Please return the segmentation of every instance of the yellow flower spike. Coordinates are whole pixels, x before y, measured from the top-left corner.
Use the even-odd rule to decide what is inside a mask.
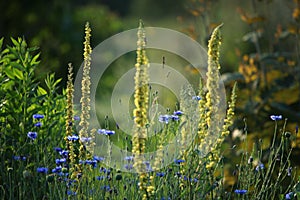
[[[75,164],[76,166],[76,159],[77,155],[75,153],[74,145],[72,140],[68,140],[68,136],[72,136],[74,120],[74,114],[73,109],[74,103],[73,105],[74,90],[74,86],[72,82],[73,80],[73,68],[71,63],[69,63],[68,68],[68,76],[66,93],[67,97],[66,116],[66,131],[65,140],[67,147],[68,152],[69,150],[69,164],[70,168],[69,169],[69,173],[71,177],[75,177],[74,176],[76,169]]]
[[[206,149],[215,145],[212,141],[206,140],[207,136],[218,133],[220,133],[219,127],[212,125],[213,120],[218,120],[218,112],[219,108],[218,108],[220,101],[220,97],[218,92],[219,90],[219,84],[220,78],[219,71],[220,67],[219,60],[219,54],[221,42],[221,38],[220,27],[223,25],[218,25],[214,30],[209,41],[208,48],[208,67],[206,75],[207,79],[206,84],[207,92],[204,92],[203,88],[202,80],[200,80],[200,90],[199,95],[201,98],[199,102],[199,113],[200,111],[199,122],[197,140],[197,144],[199,149],[206,151],[206,150],[213,151],[213,149]],[[213,167],[215,163],[214,161],[214,157],[208,156],[207,158],[209,162],[206,166],[209,168]],[[204,163],[199,163],[200,165]]]
[[[134,132],[132,140],[133,147],[132,150],[135,156],[134,164],[133,165],[139,175],[140,184],[139,187],[140,190],[143,194],[143,199],[147,199],[152,191],[148,192],[149,188],[147,187],[146,180],[147,182],[146,166],[144,162],[143,154],[145,153],[145,146],[147,134],[147,130],[146,125],[148,122],[148,118],[147,114],[148,110],[148,102],[149,90],[148,86],[149,78],[148,72],[149,64],[148,59],[146,55],[146,39],[144,27],[142,21],[140,21],[138,30],[137,35],[138,39],[137,44],[137,49],[136,53],[137,55],[135,67],[136,70],[134,79],[135,83],[134,103],[135,107],[133,111],[134,121]]]
[[[85,31],[84,52],[83,54],[84,58],[83,73],[82,82],[82,86],[81,90],[82,96],[80,100],[81,106],[81,111],[80,122],[79,124],[81,128],[79,132],[79,137],[81,138],[85,138],[89,137],[88,131],[89,127],[89,123],[88,121],[90,118],[90,87],[91,83],[90,79],[90,75],[91,57],[92,49],[90,45],[91,29],[88,22],[87,22],[85,26]],[[86,160],[88,156],[88,153],[87,153],[83,143],[80,140],[80,144],[79,159],[82,160]]]

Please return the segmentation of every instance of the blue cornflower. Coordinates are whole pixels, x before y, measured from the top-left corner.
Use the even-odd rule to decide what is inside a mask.
[[[31,139],[34,140],[37,138],[37,132],[28,132],[27,136]]]
[[[53,170],[52,168],[52,173],[60,173],[62,171],[62,167],[60,166],[55,167]]]
[[[183,112],[179,110],[178,111],[174,111],[174,113],[172,114],[180,116],[183,115]]]
[[[102,129],[98,129],[97,133],[98,131],[98,134],[108,135],[109,136],[115,134],[115,131],[111,130]]]
[[[70,141],[77,141],[79,138],[79,136],[75,135],[71,135],[73,136],[69,136],[66,138]]]
[[[38,122],[33,125],[36,127],[41,127],[42,126],[42,122]]]
[[[176,159],[173,161],[177,164],[179,164],[185,162],[185,160],[181,159]]]
[[[107,169],[103,167],[101,167],[99,171],[105,173],[107,173],[109,175],[111,171],[110,169]]]
[[[66,158],[62,158],[60,159],[56,159],[55,161],[57,165],[60,165],[66,162]]]
[[[288,200],[292,199],[294,194],[293,192],[289,192],[289,193],[285,195],[285,199]]]
[[[161,177],[162,177],[166,174],[163,172],[158,172],[157,171],[156,176]]]
[[[102,157],[97,156],[93,156],[93,160],[98,161],[96,162],[100,162],[104,160],[104,158]]]
[[[65,150],[61,150],[59,153],[61,156],[67,158],[69,153],[69,151]]]
[[[80,117],[78,116],[74,116],[74,120],[77,121],[81,120],[80,119]]]
[[[89,142],[93,139],[90,137],[82,137],[81,136],[80,141],[84,143],[87,142]]]
[[[96,167],[97,163],[97,161],[95,160],[87,160],[83,161],[78,161],[81,162],[84,164],[93,165],[91,166]]]
[[[171,198],[169,197],[162,197],[161,200],[171,200]]]
[[[33,117],[35,119],[43,119],[44,117],[44,115],[40,114],[34,114]]]
[[[111,190],[110,189],[110,186],[106,185],[107,186],[102,186],[101,189],[103,189],[107,191]]]
[[[152,171],[152,168],[149,161],[143,161],[143,165],[144,163],[146,165],[146,169],[148,172]]]
[[[131,164],[125,164],[124,167],[125,169],[129,170],[133,169],[133,165]]]
[[[24,161],[26,160],[26,157],[24,156],[13,156],[14,161],[15,160],[19,160]]]
[[[237,194],[241,194],[242,195],[248,192],[246,191],[248,190],[242,189],[243,190],[236,189],[234,192]]]
[[[190,181],[193,182],[198,182],[200,180],[196,178],[190,178]]]
[[[264,165],[265,164],[261,163],[260,164],[256,166],[255,170],[257,171],[262,170],[264,169]]]
[[[48,171],[48,168],[44,167],[38,167],[37,170],[38,173],[45,173],[45,175]]]
[[[276,121],[281,120],[282,119],[282,115],[272,115],[270,116],[271,120]]]
[[[73,191],[69,190],[67,192],[68,197],[69,196],[73,196],[77,195],[77,193]]]
[[[167,124],[169,123],[170,115],[160,115],[158,119],[159,121],[159,122]]]
[[[179,116],[177,115],[171,115],[170,118],[174,121],[178,121],[179,120]]]
[[[197,101],[201,100],[201,97],[199,96],[193,96],[192,98],[193,100],[197,100]]]
[[[54,147],[54,150],[59,153],[60,152],[62,151],[62,148],[58,147]]]
[[[105,178],[105,176],[97,176],[96,179],[99,180],[104,180]]]
[[[124,159],[124,160],[129,161],[133,161],[134,157],[132,156],[126,156]]]

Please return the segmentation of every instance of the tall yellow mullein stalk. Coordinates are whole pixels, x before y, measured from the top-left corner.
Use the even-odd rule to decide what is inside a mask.
[[[146,125],[148,122],[148,118],[147,114],[148,110],[148,103],[149,91],[148,84],[149,80],[148,73],[149,64],[148,59],[146,55],[146,41],[145,32],[142,21],[140,21],[137,36],[138,36],[137,47],[137,55],[135,67],[136,70],[135,75],[135,86],[134,101],[135,109],[133,110],[134,122],[134,132],[132,140],[133,146],[132,151],[135,157],[134,160],[134,167],[139,175],[139,189],[143,194],[142,199],[147,199],[151,194],[153,190],[152,186],[147,186],[147,178],[146,167],[143,156],[145,152],[145,146],[147,134],[147,130]]]
[[[90,45],[91,29],[88,22],[87,22],[85,26],[85,31],[84,52],[84,62],[83,69],[82,86],[81,90],[82,96],[80,101],[81,105],[81,109],[80,124],[79,122],[80,127],[79,136],[81,138],[88,138],[89,136],[88,132],[89,127],[89,123],[88,121],[90,118],[90,87],[91,83],[90,79],[90,75],[91,57],[92,49]],[[82,160],[86,160],[87,158],[87,153],[83,143],[81,141],[80,144],[79,158]]]
[[[237,95],[236,94],[237,87],[237,83],[234,84],[231,94],[231,97],[228,109],[227,110],[226,117],[224,121],[223,129],[221,133],[222,142],[229,134],[231,132],[228,130],[231,125],[233,124],[233,120],[234,114]]]
[[[215,152],[215,145],[212,140],[208,140],[204,138],[210,138],[210,136],[217,134],[221,131],[218,127],[213,124],[213,120],[218,120],[219,116],[218,115],[218,107],[220,103],[220,97],[218,92],[219,90],[219,79],[220,81],[219,72],[220,68],[219,59],[219,54],[221,42],[221,36],[220,29],[221,25],[215,28],[209,41],[208,48],[208,70],[206,74],[207,75],[207,79],[206,86],[207,90],[206,94],[203,90],[202,82],[200,80],[200,95],[201,99],[199,102],[199,113],[200,111],[199,129],[197,139],[199,143],[199,149],[205,152],[211,147],[210,152]],[[214,156],[218,156],[211,153],[208,158],[210,162],[209,161],[206,168],[210,168],[215,165],[216,160]]]
[[[75,173],[76,169],[75,168],[76,162],[76,158],[77,156],[74,150],[74,145],[72,140],[68,140],[68,136],[72,136],[73,132],[74,116],[74,112],[73,110],[74,106],[73,102],[74,90],[74,86],[72,82],[73,78],[73,68],[71,64],[69,64],[68,71],[68,77],[66,93],[67,97],[66,116],[66,134],[64,139],[65,139],[69,153],[69,163],[70,169],[69,167],[69,172],[71,179],[75,179],[76,177]]]

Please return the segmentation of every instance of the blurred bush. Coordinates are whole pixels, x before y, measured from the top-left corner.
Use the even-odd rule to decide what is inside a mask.
[[[23,37],[30,41],[30,46],[37,46],[41,47],[41,64],[37,71],[37,75],[45,74],[50,71],[55,72],[61,77],[66,77],[68,63],[73,61],[75,69],[78,69],[82,61],[82,48],[83,28],[86,21],[89,21],[93,27],[93,36],[95,45],[115,33],[122,29],[122,25],[118,16],[112,13],[108,8],[97,1],[89,1],[87,2],[78,0],[74,1],[66,0],[62,1],[58,0],[50,1],[23,1],[14,0],[10,1],[0,1],[0,7],[5,8],[1,14],[0,27],[0,36],[5,38],[4,44],[8,43],[10,37]]]

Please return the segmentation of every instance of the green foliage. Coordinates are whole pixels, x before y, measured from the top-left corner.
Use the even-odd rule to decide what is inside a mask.
[[[34,77],[35,70],[39,65],[39,53],[36,53],[37,48],[29,48],[25,40],[21,38],[15,39],[11,37],[12,45],[2,50],[0,54],[0,80],[1,84],[0,93],[1,100],[0,107],[0,119],[1,125],[0,129],[1,153],[1,165],[0,176],[5,184],[3,185],[4,191],[10,191],[7,195],[1,190],[1,197],[13,199],[23,197],[31,197],[34,191],[23,191],[25,186],[31,182],[33,180],[36,187],[40,183],[35,179],[36,173],[36,166],[52,166],[50,160],[53,160],[53,147],[61,145],[63,128],[64,124],[63,118],[65,101],[64,96],[57,93],[61,79],[56,80],[54,74],[48,75],[45,80],[45,89],[38,83]],[[33,141],[26,135],[30,132],[37,132],[37,138]],[[45,115],[43,119],[35,119],[32,115],[39,114]],[[21,160],[16,159],[21,156]],[[41,125],[36,124],[40,121]],[[41,196],[35,198],[42,198]],[[3,40],[1,39],[1,45]]]

